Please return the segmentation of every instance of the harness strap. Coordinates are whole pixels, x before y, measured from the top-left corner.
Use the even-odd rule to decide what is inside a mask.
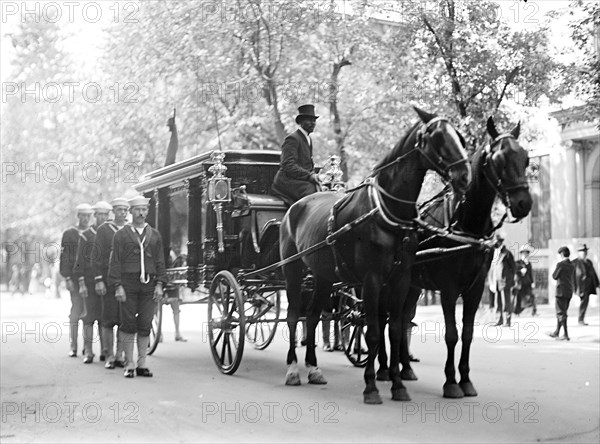
[[[341,282],[358,282],[360,281],[339,252],[334,241],[330,244],[333,258],[334,258],[335,272]],[[338,205],[336,204],[331,209],[327,224],[327,227],[328,239],[334,234],[335,224],[335,216]]]
[[[256,275],[269,272],[283,266],[302,258],[324,247],[333,245],[338,238],[358,225],[364,222],[374,215],[378,210],[375,208],[351,222],[346,224],[333,233],[328,235],[324,240],[304,250],[276,263],[264,268],[246,273],[243,274],[244,279]]]

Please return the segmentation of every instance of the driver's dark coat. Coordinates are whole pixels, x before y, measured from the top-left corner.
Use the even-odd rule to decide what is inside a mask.
[[[312,149],[309,145],[307,140],[300,130],[297,131],[287,136],[282,146],[281,160],[280,167],[275,177],[273,184],[273,188],[275,192],[285,195],[295,202],[301,198],[317,191],[316,184],[311,181],[311,176],[314,172],[314,164],[312,158]]]

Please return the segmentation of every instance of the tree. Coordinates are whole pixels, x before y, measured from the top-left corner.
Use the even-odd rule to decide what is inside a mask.
[[[576,89],[586,100],[588,116],[595,119],[600,113],[600,5],[596,2],[592,2],[581,0],[573,0],[570,5],[570,13],[574,20],[570,24],[573,39],[577,47],[583,54],[582,60],[574,64],[573,68],[574,74],[573,78],[577,79]]]

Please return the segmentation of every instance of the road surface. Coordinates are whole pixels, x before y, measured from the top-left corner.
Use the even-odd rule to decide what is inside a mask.
[[[170,307],[165,307],[164,340],[148,363],[155,377],[125,379],[119,369],[107,371],[99,361],[84,366],[81,356],[69,359],[67,319],[69,303],[65,293],[60,300],[41,294],[14,296],[1,292],[2,345],[1,354],[2,442],[283,442],[599,442],[599,350],[600,324],[597,302],[589,309],[588,327],[576,326],[577,302],[574,298],[569,314],[571,342],[555,341],[546,335],[554,326],[554,307],[540,306],[540,317],[520,316],[512,329],[493,327],[484,311],[479,317],[471,357],[471,376],[480,396],[455,400],[441,398],[446,355],[440,306],[419,307],[411,351],[422,360],[413,366],[420,380],[406,383],[412,402],[393,402],[390,397],[390,383],[377,383],[384,400],[383,405],[365,405],[362,401],[362,369],[353,368],[342,353],[318,353],[319,364],[330,384],[316,387],[306,384],[306,370],[302,368],[302,387],[285,387],[284,381],[287,340],[280,329],[273,344],[261,352],[248,345],[241,365],[234,377],[222,375],[213,363],[205,331],[206,305],[182,305],[182,330],[189,342],[174,342]],[[302,360],[304,349],[298,349]]]

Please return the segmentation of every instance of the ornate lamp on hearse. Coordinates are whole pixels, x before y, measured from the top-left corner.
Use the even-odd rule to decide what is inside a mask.
[[[211,160],[215,163],[207,170],[214,175],[208,181],[207,193],[208,195],[208,202],[211,203],[216,214],[217,220],[218,250],[221,254],[225,251],[224,244],[223,229],[222,204],[231,202],[231,179],[225,176],[227,168],[223,163],[225,157],[225,153],[216,151],[212,153]]]
[[[319,173],[319,177],[321,181],[322,191],[346,192],[346,185],[343,181],[343,172],[341,169],[341,158],[336,155],[332,155],[328,160],[326,166]]]

